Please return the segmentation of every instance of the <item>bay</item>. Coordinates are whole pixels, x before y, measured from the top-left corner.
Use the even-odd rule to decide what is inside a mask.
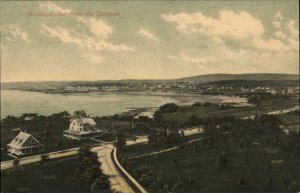
[[[18,116],[22,115],[24,113],[37,113],[45,116],[64,111],[67,111],[72,114],[75,110],[83,110],[92,116],[107,116],[112,115],[126,111],[130,108],[146,108],[153,107],[153,109],[167,103],[175,103],[180,105],[187,104],[191,104],[195,102],[215,102],[219,103],[233,101],[241,104],[246,102],[243,99],[234,97],[212,96],[207,96],[201,95],[196,96],[186,95],[188,96],[179,95],[136,93],[125,94],[108,92],[108,93],[99,92],[68,94],[47,94],[40,92],[34,92],[14,90],[1,90],[1,118],[4,118],[9,115]]]

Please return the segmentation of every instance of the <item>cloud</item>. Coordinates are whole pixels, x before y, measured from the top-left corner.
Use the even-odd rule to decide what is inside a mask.
[[[230,10],[221,10],[217,18],[205,15],[201,12],[191,13],[165,14],[161,16],[165,21],[176,24],[176,29],[185,34],[197,34],[197,33],[205,35],[211,39],[212,43],[223,44],[234,48],[237,41],[240,46],[239,49],[243,47],[254,48],[254,49],[276,51],[286,51],[292,49],[297,49],[294,39],[300,33],[295,27],[295,21],[290,20],[288,24],[288,30],[292,37],[289,42],[285,40],[289,37],[281,29],[283,17],[280,11],[276,12],[275,19],[272,24],[279,30],[273,33],[274,36],[267,39],[263,38],[265,33],[265,29],[261,21],[244,11],[237,12],[237,13]]]
[[[103,57],[101,56],[90,54],[85,53],[85,54],[82,55],[83,58],[91,62],[96,63],[101,63],[103,61]]]
[[[175,23],[178,30],[184,33],[202,33],[208,35],[216,35],[236,38],[243,39],[251,37],[255,37],[259,36],[264,33],[264,28],[261,22],[257,19],[253,17],[248,13],[244,11],[238,13],[234,13],[233,11],[228,10],[224,10],[219,12],[219,17],[215,19],[215,18],[207,16],[200,12],[195,13],[191,14],[185,13],[162,15],[163,19],[168,22]]]
[[[284,18],[280,11],[278,11],[275,16],[275,21],[272,22],[273,26],[278,30],[274,32],[274,36],[277,40],[272,40],[274,39],[269,40],[269,42],[270,46],[274,46],[274,48],[280,48],[287,50],[291,49],[295,50],[299,50],[299,32],[295,25],[295,20],[289,20],[287,24],[285,25],[283,21]],[[288,42],[289,43],[285,45],[280,41],[279,40],[283,40]],[[283,30],[288,33],[285,33],[281,30]]]
[[[139,29],[137,32],[138,34],[148,39],[152,40],[157,41],[158,39],[154,34],[144,29]]]
[[[277,51],[284,50],[288,50],[289,48],[288,46],[284,44],[279,40],[271,38],[272,39],[267,40],[263,40],[259,38],[253,40],[253,43],[256,48],[267,50],[273,50]]]
[[[86,28],[91,34],[82,33],[77,30],[59,26],[51,27],[45,24],[41,24],[41,32],[42,32],[52,38],[57,39],[63,43],[77,46],[84,49],[89,49],[94,51],[105,50],[114,51],[133,52],[136,50],[124,44],[113,44],[108,41],[109,37],[113,32],[113,27],[108,24],[102,20],[96,19],[93,17],[86,18],[82,17],[72,17],[78,22],[83,24],[82,27]],[[60,12],[71,12],[71,10],[62,8],[58,6],[55,3],[47,1],[49,2],[41,2],[39,7],[45,8],[51,11]],[[81,57],[91,62],[102,62],[103,60],[102,56],[97,56],[89,54],[85,54]]]
[[[75,19],[79,22],[86,24],[89,30],[92,34],[102,38],[107,39],[109,38],[109,35],[113,33],[113,28],[105,22],[102,20],[98,20],[92,17],[91,17],[87,19],[83,17],[72,17]],[[47,1],[48,2],[42,2],[38,5],[40,5],[40,7],[48,9],[50,11],[58,12],[69,13],[72,11],[68,9],[64,9],[55,4],[55,3]]]
[[[284,20],[283,19],[283,17],[280,11],[279,10],[276,14],[275,18],[280,21]]]
[[[280,28],[281,26],[281,22],[277,21],[273,21],[272,23],[275,28]]]
[[[69,44],[73,44],[82,48],[87,48],[97,50],[104,50],[104,49],[112,51],[121,51],[134,52],[136,51],[132,48],[123,44],[117,45],[107,42],[104,40],[98,39],[94,37],[87,37],[83,35],[72,33],[67,29],[59,26],[54,27],[50,27],[44,24],[43,24],[41,28],[41,31],[45,33],[49,36],[57,39],[64,43]]]
[[[288,25],[287,23],[288,30],[292,37],[297,38],[298,38],[299,34],[299,31],[300,30],[296,29],[295,24],[295,20],[289,20]]]
[[[2,27],[1,28],[1,36],[2,36],[7,40],[12,41],[16,41],[17,39],[21,39],[23,41],[27,43],[29,43],[28,33],[27,35],[27,33],[22,31],[21,29],[14,25],[10,25]]]
[[[113,28],[109,25],[103,21],[101,20],[96,20],[96,19],[92,17],[93,18],[86,19],[82,17],[78,17],[78,21],[79,21],[86,24],[88,27],[90,32],[95,35],[102,38],[107,39],[109,38],[109,35],[113,33]]]
[[[180,55],[183,60],[193,63],[198,64],[205,64],[208,62],[204,59],[199,58],[195,58],[185,55],[186,54],[182,54]]]
[[[208,63],[207,59],[196,57],[192,57],[182,53],[177,56],[173,55],[166,55],[166,57],[172,60],[176,60],[176,61],[180,60],[184,62],[187,62],[191,64],[195,64],[198,67],[203,67],[203,65],[208,64]]]
[[[64,9],[58,6],[54,3],[49,1],[45,1],[47,2],[41,2],[39,3],[40,7],[48,9],[50,11],[65,13],[69,13],[72,11],[68,9]]]
[[[284,39],[288,36],[285,34],[280,30],[281,31],[276,31],[274,34],[275,37],[279,39]]]
[[[56,38],[62,42],[65,43],[69,44],[73,44],[77,45],[81,47],[84,47],[84,43],[82,39],[74,37],[68,30],[59,26],[52,28],[44,24],[42,26],[42,31],[49,35],[51,37]]]
[[[289,38],[288,40],[290,47],[296,50],[299,50],[299,40],[293,39],[294,38]]]

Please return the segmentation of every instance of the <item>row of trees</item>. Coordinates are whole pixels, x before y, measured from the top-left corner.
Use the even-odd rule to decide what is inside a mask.
[[[79,183],[87,189],[91,189],[90,190],[91,193],[98,193],[111,192],[110,189],[110,182],[107,176],[100,171],[101,164],[98,162],[96,153],[91,152],[87,146],[83,146],[79,149],[78,154],[78,163],[77,167],[74,172],[73,180],[78,183]]]

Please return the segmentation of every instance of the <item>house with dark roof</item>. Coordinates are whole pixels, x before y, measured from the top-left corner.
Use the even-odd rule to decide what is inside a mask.
[[[7,144],[8,155],[15,157],[22,156],[39,152],[44,149],[44,145],[39,142],[36,138],[29,134],[21,131],[11,142],[12,143]]]
[[[154,113],[148,112],[142,112],[138,114],[134,117],[133,118],[134,121],[145,122],[149,122],[153,120],[154,119],[153,114]]]

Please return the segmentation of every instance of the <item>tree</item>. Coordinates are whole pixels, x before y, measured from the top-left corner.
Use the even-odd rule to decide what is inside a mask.
[[[219,158],[220,164],[221,166],[225,166],[228,161],[229,160],[225,157],[227,156],[222,154]]]
[[[96,153],[91,152],[88,146],[84,145],[79,149],[78,154],[78,165],[74,172],[73,176],[73,180],[77,182],[82,183],[80,185],[85,187],[94,193],[109,192],[110,183],[107,176],[102,173],[101,167],[101,163],[98,162],[98,157]]]
[[[20,160],[17,158],[13,160],[13,166],[15,167],[19,165],[20,164]]]
[[[76,119],[77,118],[82,118],[87,117],[87,115],[85,111],[83,110],[79,110],[81,111],[76,111],[73,113],[73,117]]]
[[[50,159],[48,154],[43,154],[45,155],[41,155],[41,159],[40,163],[42,164],[47,163],[49,159]]]
[[[162,117],[162,114],[160,110],[156,110],[158,111],[155,111],[154,116],[153,114],[155,121],[160,122]]]
[[[55,145],[57,147],[61,146],[62,144],[62,139],[59,139]]]
[[[122,133],[117,133],[116,138],[116,142],[114,142],[114,146],[116,147],[121,151],[123,150],[126,144],[126,142]]]
[[[239,181],[239,183],[242,187],[243,186],[245,185],[245,181],[244,177],[241,177]]]
[[[107,178],[105,178],[101,177],[103,178],[98,179],[100,178],[96,178],[91,186],[91,193],[98,193],[103,191],[101,190],[109,189],[110,185],[109,187],[109,182]]]
[[[84,144],[79,148],[78,153],[78,159],[79,161],[83,160],[84,157],[87,157],[91,155],[91,153],[88,146],[85,144]]]
[[[161,112],[162,113],[173,113],[177,111],[179,107],[180,106],[175,105],[177,104],[172,103],[168,103],[164,105],[159,108],[159,109]]]
[[[182,137],[185,137],[185,135],[184,131],[182,131],[180,132]]]
[[[202,104],[198,102],[197,102],[192,105],[193,106],[202,106]]]
[[[119,140],[118,141],[114,143],[115,147],[117,147],[121,152],[126,144],[125,140],[121,139]]]
[[[193,115],[191,116],[189,122],[190,120],[190,125],[193,126],[199,125],[200,122],[198,117],[195,115]]]
[[[48,128],[43,132],[44,136],[46,136],[50,135],[50,129]]]
[[[17,121],[18,119],[14,116],[9,115],[1,121],[6,122],[8,122],[13,123]]]

